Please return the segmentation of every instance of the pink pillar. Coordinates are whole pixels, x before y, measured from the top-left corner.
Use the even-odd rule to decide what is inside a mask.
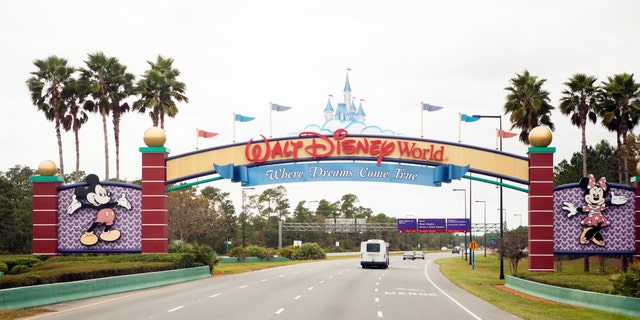
[[[529,179],[530,183],[529,188],[529,238],[528,242],[529,254],[528,262],[530,271],[553,272],[554,268],[553,241],[554,234],[553,225],[553,154],[556,148],[550,147],[529,147]]]
[[[63,181],[61,177],[36,175],[29,177],[33,187],[32,210],[32,253],[35,255],[42,255],[53,256],[58,254],[57,247],[58,249],[58,221],[57,217],[58,207],[58,200],[57,195],[58,189]]]
[[[142,253],[168,253],[168,198],[166,190],[166,167],[165,160],[168,153],[168,149],[164,147],[141,147],[142,159],[142,241],[141,245]]]
[[[635,253],[633,257],[633,262],[640,262],[640,176],[635,176],[631,178],[632,185],[635,189],[635,248]]]

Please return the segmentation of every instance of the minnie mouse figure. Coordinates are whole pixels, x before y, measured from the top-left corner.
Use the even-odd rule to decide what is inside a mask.
[[[571,217],[578,213],[583,213],[588,215],[581,222],[583,229],[579,237],[579,243],[584,246],[590,242],[602,247],[606,244],[600,231],[611,224],[603,213],[610,205],[624,205],[628,200],[626,196],[617,196],[611,193],[611,201],[606,201],[605,199],[610,190],[605,177],[601,177],[597,182],[593,175],[589,173],[588,177],[580,179],[579,186],[584,189],[584,198],[586,205],[579,207],[568,201],[563,202],[563,210],[568,212],[567,217]]]
[[[94,174],[90,174],[84,179],[88,184],[87,188],[80,186],[76,187],[71,203],[67,208],[67,214],[72,214],[81,208],[94,208],[98,211],[96,219],[83,235],[80,238],[80,243],[86,246],[93,246],[98,242],[98,236],[95,233],[95,229],[99,226],[105,226],[99,237],[100,239],[106,242],[112,242],[118,240],[121,234],[119,230],[113,229],[115,218],[115,212],[112,208],[120,205],[130,211],[131,205],[124,194],[115,202],[111,202],[110,194],[99,182],[98,176]],[[78,200],[84,200],[87,202],[81,202]]]

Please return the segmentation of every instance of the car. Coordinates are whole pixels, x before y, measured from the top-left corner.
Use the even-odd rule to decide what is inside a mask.
[[[420,259],[424,260],[425,258],[424,253],[421,251],[416,251],[414,254],[414,259]]]
[[[456,254],[460,253],[460,248],[458,247],[454,247],[452,250],[452,254]]]
[[[407,251],[408,252],[404,252],[403,256],[403,260],[408,260],[406,259],[415,260],[415,256],[413,252]]]

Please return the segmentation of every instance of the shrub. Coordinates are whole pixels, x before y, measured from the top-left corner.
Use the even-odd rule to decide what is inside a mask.
[[[255,245],[251,245],[246,248],[246,252],[247,256],[253,257],[257,257],[261,259],[263,259],[267,257],[266,251],[267,252],[266,248]]]
[[[294,256],[294,260],[307,260],[312,259],[316,260],[321,259],[325,259],[326,255],[321,246],[316,243],[305,243],[298,247]]]
[[[233,247],[229,252],[229,256],[234,257],[235,257],[239,260],[238,261],[244,260],[244,259],[247,255],[247,251],[242,247]]]
[[[283,248],[279,250],[279,254],[282,258],[283,257],[290,259],[294,259],[294,257],[297,247],[291,245],[289,246],[283,247]]]
[[[9,274],[15,275],[25,273],[30,271],[30,267],[25,265],[16,265],[10,270]]]
[[[636,262],[631,265],[625,273],[621,273],[613,275],[610,279],[613,285],[613,294],[633,297],[640,298],[640,262]]]
[[[0,261],[0,272],[6,273],[9,270],[7,264],[3,262]]]
[[[210,246],[206,245],[194,245],[192,251],[193,256],[194,254],[196,265],[200,264],[201,265],[208,265],[211,271],[213,270],[214,266],[218,261],[217,254]]]

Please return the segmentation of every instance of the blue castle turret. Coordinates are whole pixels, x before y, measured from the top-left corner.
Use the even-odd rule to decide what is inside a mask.
[[[347,73],[343,92],[344,102],[338,103],[336,111],[334,112],[330,97],[324,110],[324,116],[326,121],[334,119],[344,121],[352,121],[365,123],[366,115],[364,112],[362,105],[362,98],[358,108],[356,108],[354,101],[355,97],[352,98],[352,94],[348,71]]]

